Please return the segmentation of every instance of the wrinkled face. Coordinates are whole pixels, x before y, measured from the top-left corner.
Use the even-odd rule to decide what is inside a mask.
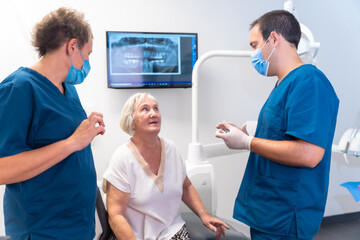
[[[135,132],[135,134],[145,134],[152,133],[157,134],[160,132],[161,124],[161,115],[159,111],[159,107],[155,101],[149,98],[144,98],[140,104],[138,104],[138,105],[134,112],[134,122],[132,125],[132,127]]]

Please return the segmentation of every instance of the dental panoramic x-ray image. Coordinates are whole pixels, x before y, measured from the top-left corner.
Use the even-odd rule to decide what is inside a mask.
[[[118,41],[111,44],[111,56],[113,65],[112,66],[112,73],[118,74],[125,73],[153,74],[160,73],[178,73],[180,68],[179,65],[179,42],[178,38],[164,37],[159,38],[149,37],[121,37]]]

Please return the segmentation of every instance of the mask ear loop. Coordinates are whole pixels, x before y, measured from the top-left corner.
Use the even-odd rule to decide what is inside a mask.
[[[70,59],[72,67],[73,66],[73,62],[70,54],[67,48],[67,54],[68,52]],[[69,45],[69,41],[67,44]],[[77,45],[77,44],[76,43],[76,45]],[[67,47],[68,47],[68,46],[67,45]]]
[[[263,48],[269,40],[270,38],[270,34],[268,38],[269,39],[267,39],[261,48],[262,51]]]
[[[69,55],[72,67],[73,65],[74,67],[73,62],[71,56],[72,55]]]
[[[273,49],[266,61],[268,61],[274,52],[275,50],[275,48],[273,48]]]
[[[85,61],[85,58],[84,58],[82,53],[77,43],[76,44],[76,45],[84,61]]]
[[[268,61],[274,52],[275,48],[273,48],[273,49],[266,61]],[[268,38],[269,39],[267,39],[261,49],[265,46],[266,43],[270,41],[269,40],[271,36],[270,34]]]

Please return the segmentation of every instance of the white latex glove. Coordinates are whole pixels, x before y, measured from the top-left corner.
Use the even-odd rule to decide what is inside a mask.
[[[246,135],[250,135],[249,134],[247,130],[247,123],[244,123],[241,128],[241,129]],[[233,125],[235,126],[234,123]],[[230,122],[229,124],[231,124]]]
[[[223,139],[226,145],[231,149],[245,149],[250,150],[250,145],[253,138],[253,136],[249,136],[246,130],[246,125],[244,125],[240,128],[234,124],[232,123],[228,123],[224,121],[216,126],[217,130],[215,134],[216,137]]]

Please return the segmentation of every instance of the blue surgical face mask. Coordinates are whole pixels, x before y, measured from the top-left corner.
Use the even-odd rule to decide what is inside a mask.
[[[267,60],[265,62],[262,52],[262,50],[265,45],[269,40],[270,36],[269,37],[261,48],[256,49],[251,55],[252,64],[257,71],[262,75],[266,76],[268,75],[269,63],[268,61],[272,55],[275,49],[275,47],[272,51],[269,56]]]
[[[89,61],[84,59],[83,55],[78,45],[76,45],[79,50],[82,57],[84,61],[82,69],[78,69],[74,67],[71,56],[70,57],[71,62],[71,66],[69,70],[68,74],[64,82],[70,84],[74,85],[77,84],[81,84],[87,76],[89,72],[91,67],[90,66]]]

